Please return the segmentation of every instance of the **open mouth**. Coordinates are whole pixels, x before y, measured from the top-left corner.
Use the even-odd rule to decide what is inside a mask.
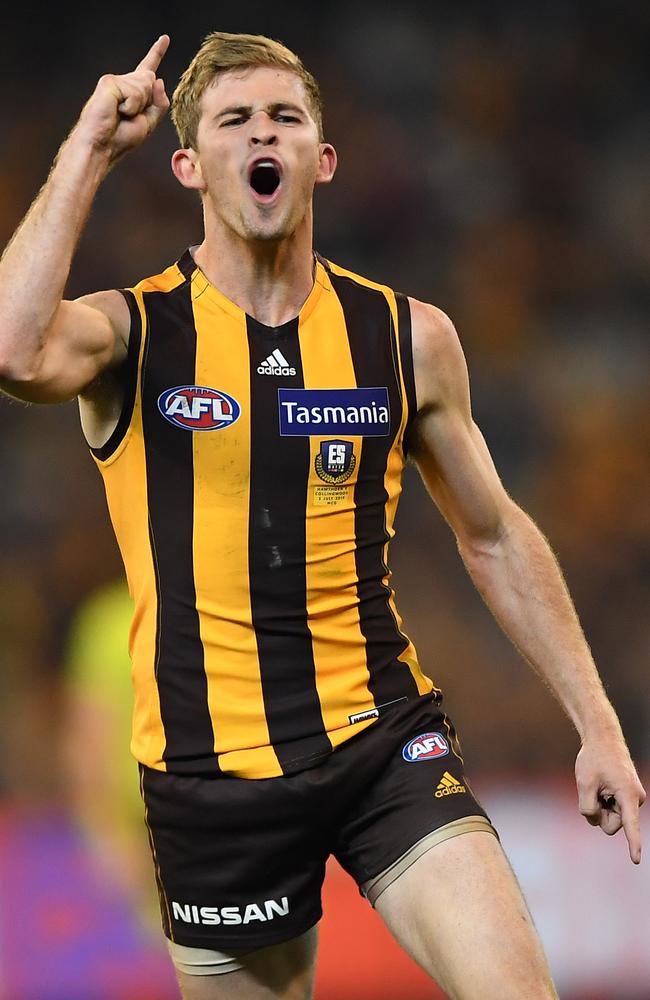
[[[273,196],[280,184],[280,170],[278,165],[274,160],[259,160],[254,166],[250,174],[249,182],[254,192],[259,196],[266,198]]]

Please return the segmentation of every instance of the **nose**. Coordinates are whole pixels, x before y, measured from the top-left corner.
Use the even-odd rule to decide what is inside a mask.
[[[249,141],[252,146],[262,145],[269,146],[277,144],[277,134],[274,121],[269,115],[263,112],[260,112],[251,118],[251,122],[252,126]]]

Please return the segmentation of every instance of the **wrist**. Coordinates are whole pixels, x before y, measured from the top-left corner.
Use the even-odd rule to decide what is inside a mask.
[[[580,737],[582,744],[596,740],[600,741],[604,738],[611,737],[622,739],[622,730],[617,715],[609,701],[604,696],[602,701],[595,705],[590,706],[589,710],[580,714],[574,721]]]
[[[55,162],[55,170],[61,164],[65,164],[65,175],[76,180],[86,180],[98,187],[105,178],[112,165],[112,152],[109,145],[99,142],[95,136],[79,121],[61,147]]]

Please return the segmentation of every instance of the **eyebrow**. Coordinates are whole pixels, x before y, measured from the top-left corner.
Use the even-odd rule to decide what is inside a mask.
[[[304,109],[290,102],[282,101],[280,102],[274,102],[268,105],[265,110],[272,114],[289,110],[304,116]],[[216,117],[221,118],[227,115],[233,115],[250,116],[253,112],[253,106],[237,105],[239,106],[230,106],[217,113]]]

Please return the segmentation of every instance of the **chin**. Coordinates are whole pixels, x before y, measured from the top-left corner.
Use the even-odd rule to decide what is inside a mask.
[[[293,235],[296,227],[285,223],[280,222],[263,224],[256,222],[244,226],[244,230],[241,235],[248,241],[252,242],[271,243],[276,243]]]

